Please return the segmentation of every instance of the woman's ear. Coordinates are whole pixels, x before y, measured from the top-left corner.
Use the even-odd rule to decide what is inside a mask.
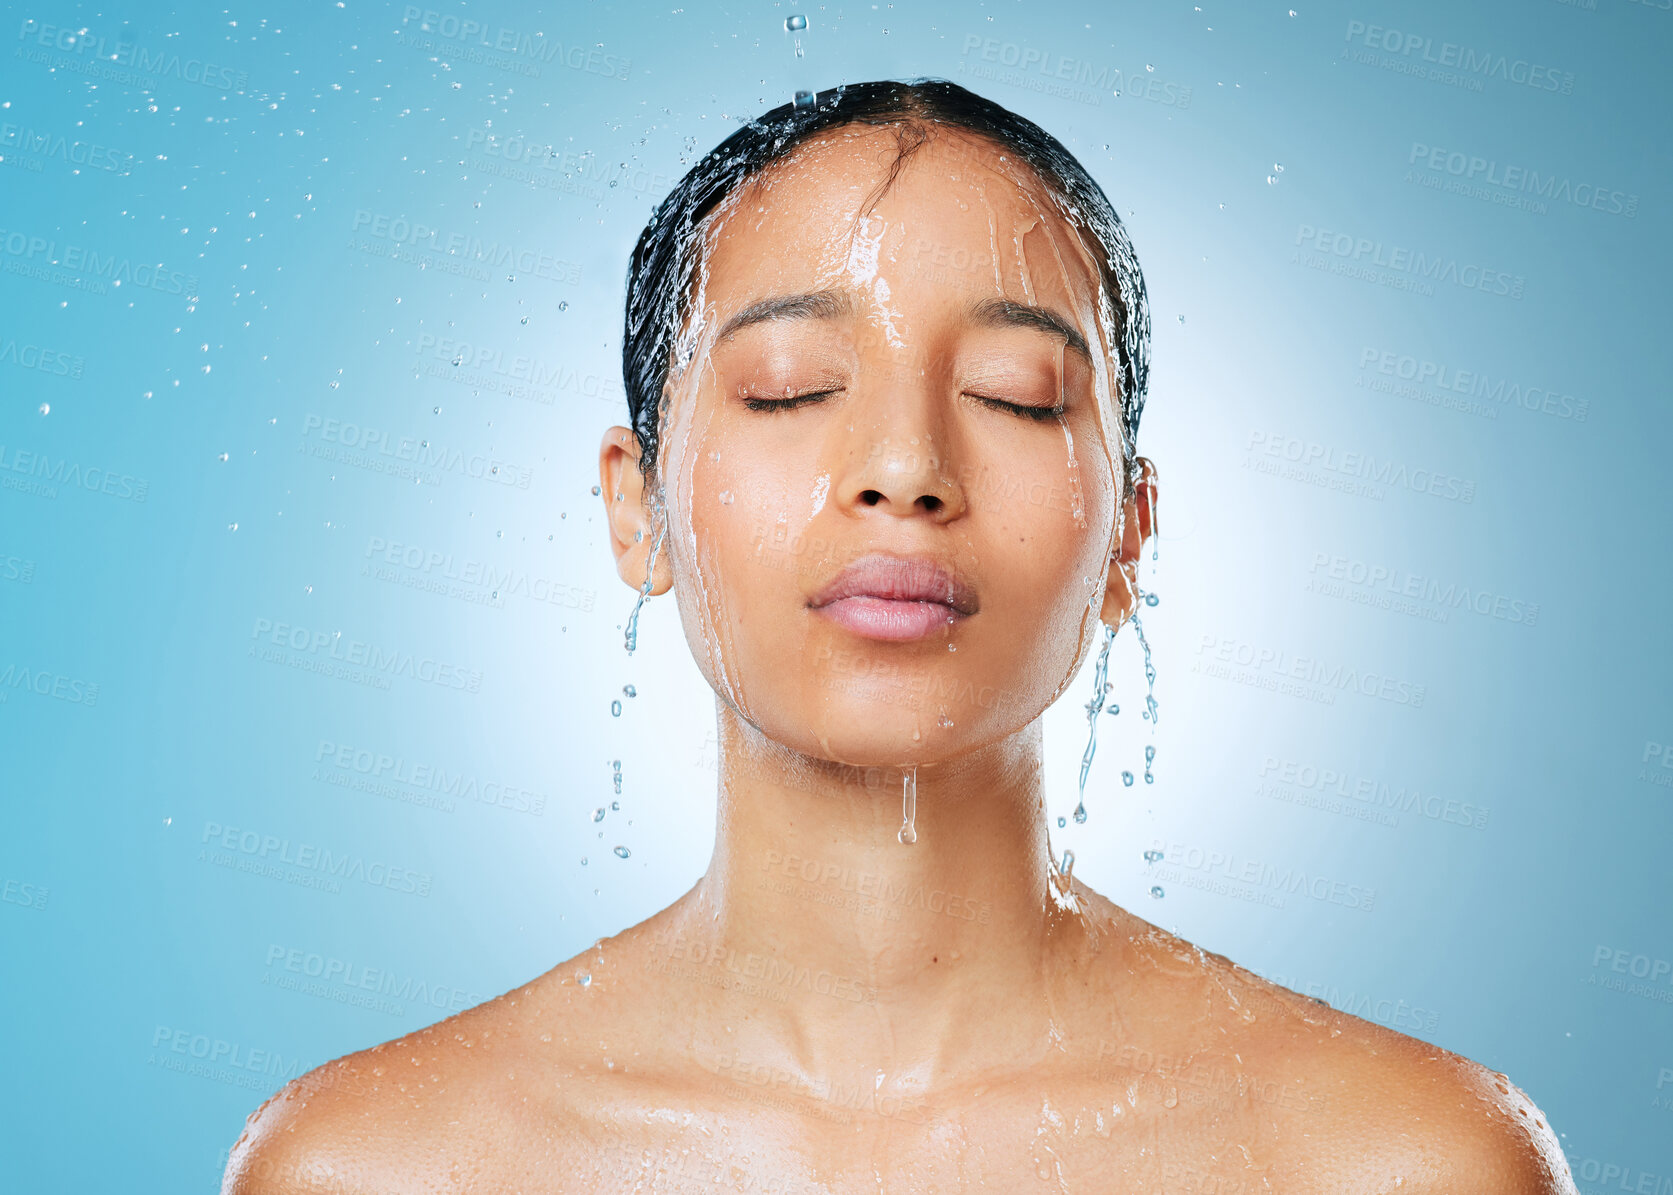
[[[654,520],[645,478],[639,467],[641,455],[637,439],[630,429],[616,425],[606,432],[601,445],[599,460],[600,493],[605,505],[606,521],[619,577],[636,592],[643,589],[651,550],[661,531],[660,518]],[[672,586],[672,572],[665,541],[657,556],[649,594],[653,596],[667,592]]]
[[[1123,507],[1121,541],[1113,554],[1100,618],[1107,625],[1118,629],[1136,610],[1139,600],[1137,581],[1138,567],[1144,545],[1155,535],[1158,474],[1153,462],[1144,457],[1138,457],[1139,477]]]

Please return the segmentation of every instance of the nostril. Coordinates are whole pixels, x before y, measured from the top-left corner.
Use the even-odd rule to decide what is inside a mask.
[[[940,509],[943,505],[943,501],[939,498],[933,495],[922,495],[919,500],[927,511],[934,512]]]
[[[861,501],[870,506],[874,506],[883,500],[884,496],[878,491],[874,489],[867,489],[859,495]]]

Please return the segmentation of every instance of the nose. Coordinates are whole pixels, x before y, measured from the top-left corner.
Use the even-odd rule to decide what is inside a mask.
[[[927,517],[941,524],[963,515],[966,505],[962,487],[958,484],[943,442],[927,426],[908,430],[898,420],[886,434],[861,437],[851,446],[851,466],[834,496],[851,514],[874,510],[900,517]]]

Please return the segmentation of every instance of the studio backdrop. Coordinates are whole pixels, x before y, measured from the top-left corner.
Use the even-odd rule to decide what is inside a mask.
[[[212,1190],[246,1115],[293,1076],[496,996],[670,903],[702,874],[714,836],[715,711],[668,596],[647,602],[631,658],[623,634],[635,594],[616,577],[596,487],[599,437],[626,416],[619,357],[627,254],[658,200],[738,123],[807,92],[875,78],[946,77],[1039,122],[1087,164],[1131,230],[1155,314],[1154,371],[1138,445],[1161,473],[1160,542],[1140,571],[1155,708],[1133,627],[1117,638],[1084,825],[1072,820],[1092,666],[1045,717],[1053,849],[1075,851],[1077,876],[1141,916],[1298,991],[1509,1073],[1551,1118],[1582,1189],[1673,1192],[1673,738],[1668,395],[1673,11],[1664,0],[1444,2],[703,4],[155,3],[5,5],[0,128],[0,1012],[10,1029],[0,1104],[7,1190]]]

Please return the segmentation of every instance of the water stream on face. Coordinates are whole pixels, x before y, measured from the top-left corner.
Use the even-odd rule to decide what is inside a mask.
[[[640,590],[625,630],[625,647],[627,652],[631,657],[636,647],[638,617],[653,584],[654,570],[657,556],[667,529],[667,520],[664,516],[648,556],[646,578]]]
[[[903,821],[897,835],[899,841],[905,845],[913,845],[917,840],[915,821],[917,798],[917,769],[914,765],[904,773],[903,780]]]

